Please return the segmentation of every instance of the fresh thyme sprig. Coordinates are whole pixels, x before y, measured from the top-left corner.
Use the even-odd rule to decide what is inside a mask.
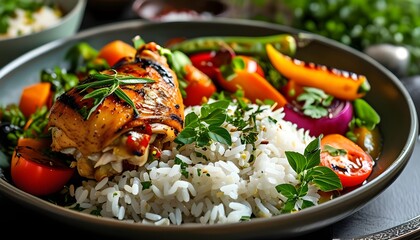
[[[297,152],[289,151],[285,152],[288,162],[298,175],[299,182],[301,183],[295,186],[291,184],[280,184],[276,186],[276,190],[287,198],[282,209],[283,212],[291,212],[295,210],[295,206],[298,201],[302,201],[300,208],[302,209],[315,205],[311,201],[303,199],[308,193],[310,183],[314,184],[322,191],[327,192],[342,189],[342,185],[340,180],[336,174],[329,168],[324,166],[320,166],[320,136],[308,144],[305,149],[303,155]]]
[[[119,75],[116,70],[112,69],[115,74],[111,75],[98,73],[91,74],[89,78],[95,80],[93,81],[76,86],[75,88],[82,92],[88,89],[93,88],[94,90],[84,96],[81,100],[92,98],[93,100],[93,107],[88,111],[85,107],[80,111],[85,120],[89,118],[92,113],[99,107],[108,96],[115,94],[119,98],[130,105],[133,109],[135,115],[137,116],[139,113],[134,103],[120,87],[120,85],[142,84],[147,83],[151,83],[156,82],[152,79],[146,78],[140,78],[131,76]]]

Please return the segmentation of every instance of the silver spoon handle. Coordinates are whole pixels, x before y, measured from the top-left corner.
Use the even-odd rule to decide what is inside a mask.
[[[389,228],[385,230],[379,231],[375,233],[359,237],[353,238],[353,240],[375,240],[398,239],[402,239],[406,240],[411,239],[419,239],[420,237],[420,216],[417,216],[401,224],[394,227]]]

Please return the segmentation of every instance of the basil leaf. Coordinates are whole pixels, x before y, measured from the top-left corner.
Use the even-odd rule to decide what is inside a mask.
[[[174,141],[175,141],[175,143],[183,145],[188,144],[189,144],[193,143],[196,139],[196,131],[192,128],[186,127],[188,128],[184,128],[177,136]]]
[[[195,127],[198,126],[198,122],[197,124],[198,119],[198,115],[193,112],[188,113],[185,117],[185,126],[191,127]]]
[[[312,202],[307,200],[303,200],[303,202],[301,208],[303,209],[314,206],[315,204]]]
[[[196,143],[199,147],[203,147],[207,145],[208,145],[209,141],[210,141],[210,137],[208,133],[207,132],[203,134],[200,134],[196,139]]]
[[[324,166],[317,166],[313,168],[312,168],[309,174],[310,177],[312,177],[312,182],[320,188],[320,190],[327,192],[333,190],[342,189],[342,185],[340,180],[335,172],[329,168]]]
[[[217,125],[219,126],[225,122],[227,117],[226,112],[225,110],[221,109],[215,109],[215,110],[202,119],[201,117],[201,121],[206,123],[210,125]]]
[[[209,126],[209,131],[208,133],[210,138],[216,141],[224,144],[231,145],[232,143],[231,136],[230,134],[225,128],[217,126]]]
[[[306,165],[306,161],[305,157],[301,154],[297,152],[290,151],[286,151],[285,154],[287,158],[289,163],[295,172],[299,174],[303,172],[305,169]]]
[[[281,193],[281,194],[289,199],[291,199],[295,198],[298,194],[295,187],[293,185],[289,184],[280,184],[276,186],[276,188],[277,192]]]

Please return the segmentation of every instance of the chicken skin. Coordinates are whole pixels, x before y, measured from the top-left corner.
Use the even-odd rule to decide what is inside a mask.
[[[49,125],[52,131],[52,150],[75,155],[79,174],[84,177],[99,180],[105,177],[116,175],[124,170],[144,165],[150,157],[158,157],[161,150],[165,149],[176,137],[183,127],[184,115],[184,106],[176,75],[168,65],[167,59],[159,54],[160,46],[152,41],[139,48],[136,55],[133,59],[122,59],[110,69],[101,72],[101,74],[151,79],[154,82],[122,85],[118,86],[132,101],[137,111],[133,111],[132,106],[115,94],[108,95],[86,120],[86,109],[92,109],[95,103],[93,98],[83,98],[94,89],[86,89],[82,90],[76,87],[68,91],[59,97],[52,107],[49,116]],[[88,76],[81,84],[92,82],[98,80]]]

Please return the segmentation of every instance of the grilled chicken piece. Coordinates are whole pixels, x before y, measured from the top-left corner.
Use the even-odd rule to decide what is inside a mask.
[[[81,113],[84,108],[91,109],[94,101],[90,98],[82,99],[92,89],[85,91],[74,88],[60,96],[52,107],[49,117],[49,124],[52,130],[52,149],[74,155],[77,161],[77,166],[79,174],[84,177],[93,178],[99,181],[104,177],[116,175],[124,170],[144,165],[151,154],[157,157],[162,149],[175,139],[176,135],[183,129],[184,108],[176,74],[170,69],[165,58],[158,53],[159,46],[155,42],[151,42],[138,49],[135,59],[125,59],[116,64],[113,68],[120,75],[154,79],[154,83],[137,84],[120,86],[134,103],[140,115],[135,114],[130,105],[113,94],[107,97],[99,107],[86,120]],[[103,74],[115,75],[112,69],[101,72]],[[89,77],[86,81],[92,81]]]

